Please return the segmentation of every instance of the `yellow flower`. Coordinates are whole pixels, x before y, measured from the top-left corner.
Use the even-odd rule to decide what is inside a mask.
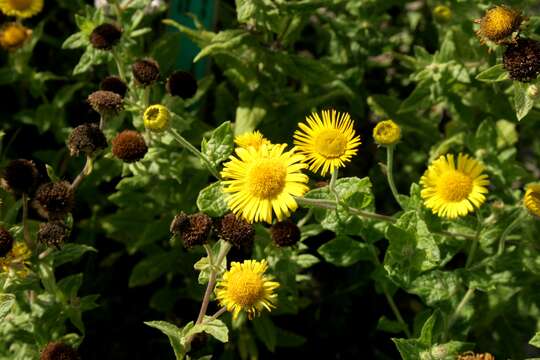
[[[43,0],[0,0],[0,10],[5,14],[9,16],[14,16],[20,18],[28,18],[34,16],[42,10],[44,2]]]
[[[31,252],[28,248],[24,243],[16,243],[10,251],[10,252],[3,257],[0,257],[0,272],[6,272],[13,271],[20,276],[24,276],[28,275],[29,271],[28,266],[28,260],[31,256]]]
[[[322,113],[322,118],[316,113],[312,113],[311,116],[306,117],[307,125],[303,123],[298,124],[300,129],[295,131],[294,138],[294,143],[297,147],[300,153],[304,154],[311,170],[315,172],[320,171],[323,177],[328,171],[332,172],[336,169],[345,165],[345,162],[349,162],[351,157],[356,154],[358,145],[361,144],[359,135],[355,137],[355,132],[353,128],[353,122],[348,113],[340,113],[334,110],[324,110]]]
[[[487,175],[483,174],[484,166],[474,159],[469,158],[468,155],[459,154],[457,161],[457,166],[454,160],[454,155],[449,154],[440,157],[430,165],[420,180],[420,184],[422,185],[421,196],[424,200],[425,206],[431,209],[433,213],[441,217],[452,219],[465,215],[470,212],[474,211],[474,207],[480,207],[485,200],[485,195],[488,191],[486,187],[489,183]]]
[[[292,211],[296,210],[297,206],[294,196],[301,196],[308,190],[307,183],[308,177],[300,172],[308,166],[303,163],[304,157],[294,152],[294,150],[284,152],[286,144],[277,144],[275,145],[262,145],[258,151],[254,147],[246,148],[236,148],[236,156],[231,156],[229,161],[224,164],[224,168],[221,174],[224,179],[224,192],[229,193],[228,204],[230,208],[235,214],[240,215],[249,222],[260,221],[272,222],[273,211],[279,220],[289,217]]]
[[[435,20],[440,23],[446,23],[450,21],[452,17],[452,11],[448,6],[442,5],[437,5],[434,9],[433,11],[433,15]]]
[[[489,40],[497,43],[501,43],[506,38],[510,36],[513,32],[518,31],[524,19],[522,16],[520,11],[515,10],[503,5],[504,6],[496,6],[488,10],[482,18],[474,21],[480,25],[480,28],[476,32],[482,42]]]
[[[469,351],[458,356],[458,360],[495,360],[495,357],[489,353],[479,353],[475,354],[474,352],[470,351]]]
[[[524,205],[531,214],[540,217],[540,184],[530,184],[526,187],[526,191],[523,200]]]
[[[0,30],[0,46],[7,50],[15,50],[21,47],[32,34],[32,30],[31,30],[16,22],[11,22],[4,25]]]
[[[373,131],[373,137],[377,144],[386,146],[396,144],[400,140],[401,136],[401,130],[399,126],[394,121],[390,120],[386,120],[378,123],[375,127]]]
[[[246,260],[242,263],[232,262],[230,270],[224,273],[222,281],[217,284],[216,291],[217,299],[228,311],[233,313],[233,318],[236,319],[241,311],[245,311],[250,319],[257,315],[264,309],[270,311],[274,306],[277,296],[273,291],[279,287],[279,282],[272,281],[272,278],[264,274],[268,267],[266,260],[259,261],[253,260]]]
[[[149,106],[145,111],[143,118],[144,122],[144,126],[149,130],[159,132],[166,130],[168,128],[170,119],[170,114],[169,110],[165,106],[158,104]]]
[[[244,148],[255,147],[253,148],[258,149],[264,144],[270,145],[270,141],[265,138],[259,131],[252,131],[254,132],[249,132],[236,136],[234,142],[240,147]]]

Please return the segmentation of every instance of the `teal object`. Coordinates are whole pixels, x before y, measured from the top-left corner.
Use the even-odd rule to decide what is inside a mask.
[[[169,10],[170,17],[185,26],[194,28],[193,20],[185,14],[192,14],[196,16],[200,22],[204,24],[205,28],[212,29],[215,20],[216,10],[216,0],[172,0]],[[206,59],[201,60],[193,64],[193,60],[200,50],[199,47],[186,37],[182,37],[180,45],[180,51],[176,62],[177,68],[191,72],[198,80],[204,77],[207,71],[208,63]]]

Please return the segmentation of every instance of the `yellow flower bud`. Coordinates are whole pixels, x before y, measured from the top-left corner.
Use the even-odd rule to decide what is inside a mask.
[[[376,143],[380,145],[386,146],[395,144],[400,140],[401,136],[401,130],[399,126],[392,120],[386,120],[381,122],[376,125],[373,131],[373,137]]]
[[[437,5],[433,10],[433,16],[434,18],[437,22],[442,24],[447,23],[451,20],[452,16],[452,11],[448,6],[442,5]]]
[[[11,22],[4,25],[0,30],[0,46],[4,49],[12,51],[17,49],[21,47],[27,40],[32,34],[32,30],[29,29],[20,24],[15,22]]]
[[[540,184],[530,184],[526,187],[526,191],[523,200],[524,205],[531,214],[540,217]]]
[[[145,111],[143,118],[145,127],[149,130],[156,132],[160,132],[165,130],[169,127],[170,117],[171,116],[169,110],[165,106],[158,104],[149,106]]]

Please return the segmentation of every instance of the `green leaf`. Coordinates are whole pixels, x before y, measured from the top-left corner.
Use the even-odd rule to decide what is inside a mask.
[[[477,74],[475,78],[480,81],[485,82],[498,82],[503,81],[509,79],[508,72],[504,69],[503,64],[497,64]]]
[[[184,360],[186,353],[186,349],[183,342],[185,332],[193,326],[192,322],[188,323],[182,330],[173,324],[163,321],[151,321],[149,322],[145,322],[145,324],[151,327],[155,328],[159,330],[168,336],[170,343],[173,348],[175,354],[176,360]]]
[[[15,303],[15,295],[5,293],[7,294],[0,294],[0,321],[2,321],[10,312],[12,308]]]
[[[195,325],[190,330],[185,336],[188,337],[196,334],[202,332],[204,332],[212,336],[219,341],[223,343],[227,343],[229,339],[228,336],[228,329],[224,322],[219,319],[214,319],[210,321],[211,316],[205,316],[203,323]]]
[[[516,116],[519,121],[525,117],[529,112],[532,108],[534,104],[534,99],[530,97],[527,91],[529,85],[527,84],[516,81],[512,84],[514,85],[514,101],[516,113]]]
[[[540,348],[540,332],[537,332],[529,342],[529,344],[534,346],[538,348]],[[0,313],[0,317],[1,319],[1,315]]]
[[[397,334],[402,332],[405,328],[400,322],[395,320],[391,320],[384,316],[382,316],[378,321],[377,326],[377,330],[384,331],[389,333],[393,333]]]
[[[54,258],[54,266],[57,267],[63,264],[77,260],[84,254],[89,251],[98,252],[95,248],[87,245],[72,243],[68,243],[63,245],[62,249],[54,252],[53,254]]]
[[[223,188],[219,180],[200,191],[197,200],[197,206],[200,211],[203,212],[212,217],[219,217],[225,215],[229,210],[226,200],[226,196],[223,191]]]
[[[416,87],[410,95],[404,100],[399,109],[398,113],[403,113],[418,110],[424,104],[431,92],[430,87],[432,83],[428,80],[423,80],[418,83]]]
[[[277,339],[277,329],[273,323],[269,316],[261,316],[253,319],[252,323],[254,327],[257,337],[264,343],[268,350],[272,352],[275,350]]]
[[[416,211],[406,211],[396,223],[388,226],[386,233],[386,237],[390,244],[386,253],[384,263],[385,268],[393,280],[397,281],[406,286],[412,281],[421,273],[431,269],[439,265],[441,257],[436,238],[429,230],[425,222],[418,215]]]
[[[151,283],[164,274],[173,270],[174,270],[176,261],[179,257],[177,251],[164,251],[159,253],[149,256],[140,261],[133,269],[129,281],[129,286],[132,287],[146,285]]]
[[[234,136],[231,124],[228,120],[214,130],[208,140],[203,139],[201,146],[202,152],[212,164],[215,167],[230,156],[234,148]]]
[[[81,32],[76,32],[78,33],[73,34],[66,39],[62,45],[62,49],[75,49],[81,47],[87,46],[89,43],[88,39],[85,34]]]
[[[67,303],[71,299],[75,298],[79,289],[82,284],[83,278],[83,274],[77,274],[71,275],[66,277],[59,281],[58,281],[57,285],[62,294],[62,300]]]
[[[321,254],[326,261],[337,266],[350,266],[361,260],[365,260],[372,259],[372,255],[370,251],[369,246],[365,243],[358,241],[346,236],[339,236],[334,239],[324,244],[318,249],[318,253]]]

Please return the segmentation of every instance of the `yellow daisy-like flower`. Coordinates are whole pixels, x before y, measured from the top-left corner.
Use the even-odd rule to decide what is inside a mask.
[[[170,120],[170,113],[167,107],[159,104],[149,106],[145,111],[143,118],[144,122],[144,126],[149,130],[156,132],[160,132],[165,130],[168,128]]]
[[[0,272],[7,272],[14,271],[18,275],[23,277],[29,274],[28,264],[27,260],[31,257],[31,252],[27,246],[23,243],[16,243],[10,251],[4,257],[0,257]]]
[[[422,185],[421,196],[424,200],[425,206],[431,209],[433,213],[441,217],[452,219],[463,216],[481,206],[486,199],[485,195],[488,191],[487,186],[489,183],[487,175],[483,174],[484,166],[476,160],[471,158],[467,155],[459,154],[456,165],[453,154],[449,154],[440,157],[430,165],[420,180],[420,184]]]
[[[479,24],[480,28],[476,32],[482,41],[490,40],[496,43],[500,43],[514,32],[519,30],[521,24],[524,20],[520,11],[515,10],[503,5],[504,6],[496,6],[488,10],[481,19],[476,19],[475,22]]]
[[[0,0],[0,10],[5,14],[9,16],[14,16],[20,18],[28,18],[34,16],[42,10],[44,2],[43,0]]]
[[[0,30],[0,46],[5,49],[11,51],[15,50],[21,47],[27,40],[31,35],[32,31],[21,24],[16,22],[11,22],[4,25]]]
[[[258,131],[252,131],[254,132],[249,132],[236,136],[234,140],[237,146],[244,148],[255,147],[253,148],[258,149],[264,144],[268,145],[272,143],[268,140]]]
[[[375,127],[373,131],[373,137],[376,143],[380,145],[386,146],[395,144],[400,140],[401,136],[401,128],[394,121],[390,120],[386,120],[378,123]]]
[[[530,184],[526,187],[526,191],[523,200],[524,205],[529,212],[533,215],[540,217],[540,184]]]
[[[259,261],[253,260],[246,260],[242,263],[232,262],[230,270],[224,273],[222,281],[217,284],[216,291],[217,299],[228,311],[233,313],[233,318],[236,319],[241,311],[245,311],[250,319],[257,315],[264,309],[270,311],[274,308],[277,295],[273,291],[281,285],[277,282],[273,281],[271,277],[264,274],[268,267],[266,260]]]
[[[237,157],[231,156],[229,161],[224,164],[224,168],[221,174],[223,178],[224,192],[229,193],[228,204],[230,208],[235,214],[240,215],[249,222],[260,221],[272,222],[273,212],[279,220],[289,217],[292,211],[296,210],[297,206],[294,196],[302,196],[309,188],[305,185],[309,178],[300,171],[308,166],[302,162],[305,158],[292,150],[285,152],[286,144],[263,145],[258,150],[252,147],[235,149]]]
[[[356,154],[358,145],[361,144],[360,137],[355,135],[353,127],[353,122],[348,113],[340,113],[334,110],[324,110],[322,113],[322,120],[318,113],[314,113],[306,117],[307,124],[303,123],[298,124],[300,129],[295,131],[294,136],[294,143],[297,147],[300,153],[306,156],[306,160],[309,164],[309,169],[315,172],[319,171],[323,177],[328,171],[332,172],[336,169],[345,165],[345,162],[349,162],[352,156]]]

